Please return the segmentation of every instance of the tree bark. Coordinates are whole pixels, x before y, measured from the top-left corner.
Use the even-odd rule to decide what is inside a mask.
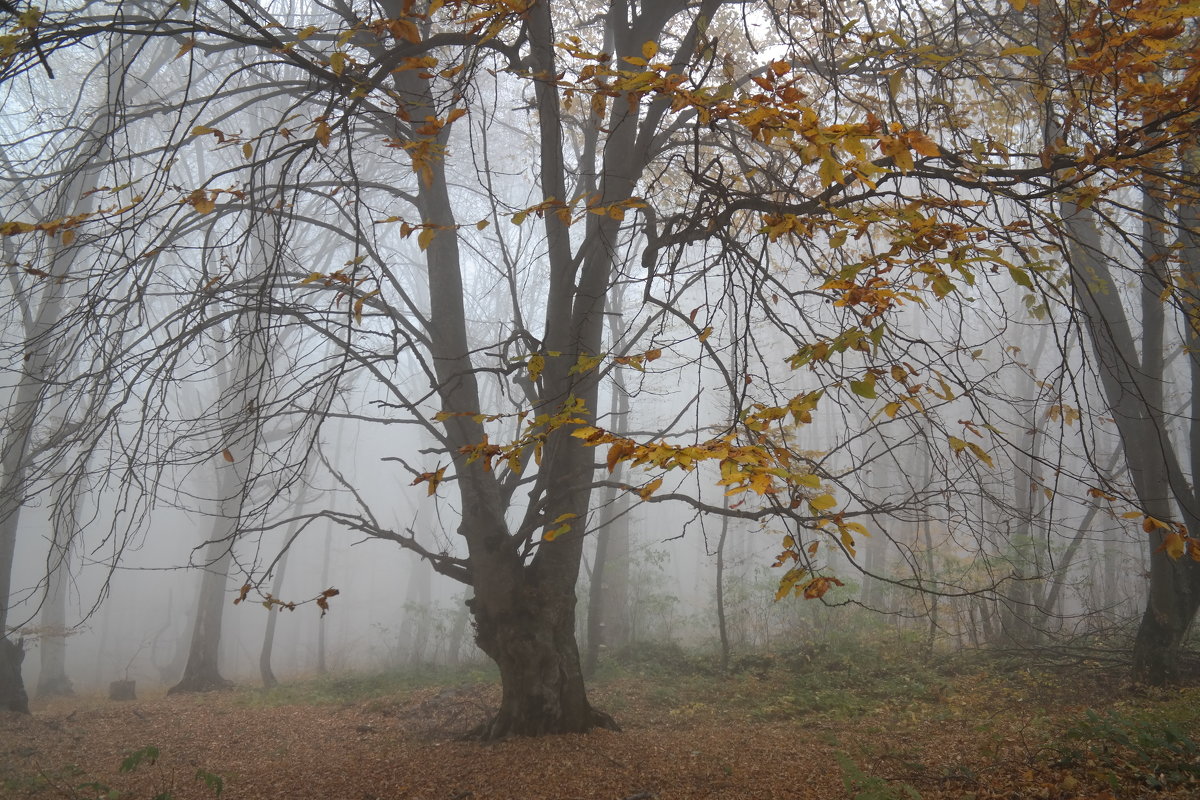
[[[512,735],[538,736],[547,734],[585,732],[595,727],[619,729],[611,717],[591,707],[586,695],[575,636],[575,595],[551,587],[524,586],[517,589],[505,614],[493,616],[478,602],[471,603],[476,620],[478,645],[500,668],[502,687],[501,706],[494,717],[474,733],[481,738],[490,740]]]
[[[222,619],[225,606],[225,590],[229,568],[232,558],[232,546],[230,542],[214,539],[206,549],[207,564],[201,583],[197,605],[197,611],[187,660],[181,680],[168,690],[168,694],[222,690],[232,686],[232,682],[222,677],[219,670],[219,656]]]
[[[1070,238],[1072,285],[1084,315],[1106,399],[1118,429],[1131,478],[1144,514],[1166,523],[1176,517],[1176,504],[1190,530],[1198,530],[1194,491],[1188,487],[1166,429],[1161,405],[1163,373],[1161,356],[1145,351],[1139,359],[1131,327],[1121,302],[1092,215],[1086,210],[1064,203],[1064,218]],[[1189,558],[1173,559],[1164,551],[1168,531],[1157,527],[1148,534],[1150,547],[1150,584],[1146,606],[1134,645],[1133,678],[1155,686],[1175,682],[1179,676],[1178,654],[1200,604],[1200,564]],[[1154,304],[1143,304],[1143,312],[1155,318],[1162,312],[1155,293]],[[1142,349],[1156,347],[1155,333],[1161,324],[1154,318],[1149,323],[1152,336]],[[1185,264],[1195,250],[1189,246],[1185,248]],[[1143,295],[1153,287],[1144,284]],[[1196,355],[1190,355],[1194,372]]]
[[[47,588],[41,615],[40,626],[42,632],[40,648],[40,668],[36,693],[39,698],[73,695],[73,687],[66,671],[66,637],[67,561],[72,537],[65,527],[61,524],[56,527],[48,563]]]
[[[275,688],[279,682],[273,671],[272,666],[273,649],[278,618],[283,609],[271,608],[269,612],[259,659],[260,675],[265,689]],[[285,548],[280,557],[272,584],[271,593],[273,597],[280,598],[290,550],[290,546]],[[294,528],[287,537],[289,545]]]

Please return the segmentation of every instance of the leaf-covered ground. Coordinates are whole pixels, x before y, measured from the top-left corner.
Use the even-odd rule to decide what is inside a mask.
[[[625,731],[481,744],[455,738],[480,721],[496,700],[496,687],[485,675],[464,673],[325,678],[266,692],[249,688],[218,694],[167,697],[150,691],[131,703],[84,697],[34,704],[33,716],[0,714],[0,796],[7,798],[87,797],[196,798],[283,798],[478,800],[482,798],[656,800],[691,798],[1191,798],[1200,794],[1200,689],[1151,692],[1122,683],[1119,672],[1086,664],[1056,669],[1025,667],[1023,660],[955,659],[917,667],[903,655],[877,651],[797,653],[742,658],[732,676],[722,677],[705,661],[669,647],[635,653],[594,682],[593,700],[618,718]],[[120,771],[131,752],[144,756],[133,770]]]

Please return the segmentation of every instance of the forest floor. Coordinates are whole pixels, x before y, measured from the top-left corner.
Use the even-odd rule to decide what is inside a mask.
[[[494,678],[483,670],[411,670],[384,675],[323,677],[267,691],[247,688],[206,695],[170,696],[146,691],[129,703],[87,696],[35,703],[32,716],[0,713],[0,798],[177,798],[381,800],[589,799],[672,800],[687,798],[853,798],[857,800],[960,798],[1192,798],[1200,796],[1200,687],[1152,691],[1130,685],[1115,668],[1087,662],[1050,666],[1011,656],[955,656],[923,661],[911,649],[856,646],[737,658],[731,675],[720,675],[711,662],[670,647],[643,647],[607,664],[591,689],[593,703],[615,715],[625,730],[481,744],[456,738],[482,720],[499,699]]]

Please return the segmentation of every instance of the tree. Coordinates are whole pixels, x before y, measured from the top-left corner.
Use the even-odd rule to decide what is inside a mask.
[[[435,438],[435,452],[420,452],[395,436],[397,470],[455,510],[455,539],[440,543],[383,525],[352,452],[328,468],[343,490],[309,515],[401,545],[470,589],[477,643],[501,668],[502,704],[481,737],[575,731],[615,723],[588,703],[575,634],[576,586],[596,488],[632,492],[640,501],[776,526],[782,537],[780,596],[823,597],[840,585],[832,566],[855,568],[865,519],[921,513],[929,552],[934,512],[945,544],[979,513],[954,491],[994,465],[993,448],[1020,447],[1003,384],[1016,359],[986,365],[972,355],[1010,323],[992,314],[1015,290],[1044,288],[1041,231],[1016,215],[1056,196],[1058,176],[1073,168],[1075,187],[1143,163],[1120,142],[1088,154],[1011,152],[1003,143],[1029,140],[985,127],[992,99],[979,92],[962,37],[971,36],[999,81],[1032,56],[1004,25],[960,31],[963,14],[907,14],[891,29],[873,18],[891,7],[728,1],[383,0],[370,6],[272,7],[232,0],[161,9],[121,3],[112,15],[47,16],[36,39],[51,60],[83,39],[107,47],[159,40],[178,48],[140,105],[120,108],[123,150],[100,162],[105,212],[3,224],[32,264],[37,243],[85,234],[95,262],[75,278],[110,346],[93,370],[124,377],[108,395],[118,408],[140,406],[134,455],[167,471],[223,458],[240,471],[218,541],[228,547],[264,530],[274,504],[302,474],[330,421],[374,432],[411,424]],[[864,425],[928,457],[928,478],[875,501],[856,477],[864,462],[847,458]],[[181,421],[163,397],[218,375],[257,376],[228,385],[208,412]],[[628,426],[597,416],[616,373],[638,373]],[[960,597],[987,590],[916,565],[910,589]],[[225,331],[249,320],[285,348],[219,349]],[[637,408],[638,398],[686,374],[691,389],[655,415]],[[10,93],[37,59],[27,35],[0,72]],[[620,292],[630,301],[606,350],[604,317]],[[112,414],[87,429],[91,441],[134,427]],[[920,323],[927,304],[955,318],[950,326]],[[257,427],[275,419],[294,422],[275,440]],[[467,310],[504,303],[504,316],[477,318]],[[233,431],[243,431],[242,450],[225,445]],[[140,484],[128,467],[122,491]],[[1033,12],[1014,2],[1008,18]]]

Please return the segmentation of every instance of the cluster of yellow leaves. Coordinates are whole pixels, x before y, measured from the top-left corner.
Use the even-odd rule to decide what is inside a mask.
[[[506,416],[516,418],[521,428],[518,437],[506,445],[491,444],[488,434],[484,433],[480,442],[462,447],[460,452],[467,457],[467,464],[482,459],[484,470],[491,471],[495,462],[502,461],[511,472],[520,473],[523,468],[523,459],[531,452],[536,464],[540,465],[545,441],[551,433],[565,426],[585,424],[587,411],[584,401],[580,398],[572,396],[556,412],[539,414],[530,419],[528,409],[509,415],[487,415],[476,413],[442,411],[435,415],[435,421],[443,422],[454,417],[468,417],[479,423],[498,420]]]
[[[1120,513],[1120,518],[1130,520],[1141,520],[1142,530],[1148,534],[1157,531],[1166,531],[1157,552],[1164,552],[1171,558],[1177,560],[1186,556],[1200,563],[1200,541],[1191,537],[1184,523],[1162,520],[1138,510]],[[1098,488],[1092,487],[1087,490],[1087,496],[1112,502],[1118,500],[1117,496]]]
[[[75,241],[77,228],[85,222],[98,218],[123,215],[142,203],[142,195],[137,195],[126,205],[105,207],[95,211],[76,214],[39,222],[27,222],[16,220],[0,222],[0,238],[38,232],[51,237],[59,236],[61,244],[68,247]],[[27,266],[26,271],[40,277],[48,277],[48,272]],[[109,191],[117,191],[104,187]]]
[[[326,288],[339,288],[334,298],[335,305],[354,294],[353,290],[375,279],[370,275],[361,278],[356,275],[358,265],[366,259],[364,255],[346,262],[344,266],[351,267],[350,271],[338,270],[329,274],[312,271],[297,285],[302,286],[319,283]],[[352,313],[356,322],[361,323],[365,302],[380,293],[380,289],[377,288],[368,292],[357,294],[352,306]]]
[[[427,496],[431,496],[435,495],[439,484],[444,480],[446,467],[439,467],[433,471],[421,473],[412,481],[410,485],[418,485],[422,483],[427,483]]]
[[[591,425],[579,425],[571,435],[582,440],[585,445],[594,447],[609,445],[605,464],[610,472],[622,463],[662,472],[678,469],[689,473],[705,462],[716,462],[721,476],[716,485],[728,487],[725,493],[729,496],[751,491],[762,497],[786,494],[791,497],[791,507],[796,508],[806,496],[811,514],[820,516],[837,503],[828,493],[808,496],[822,488],[820,477],[814,474],[785,447],[776,447],[764,435],[754,444],[739,444],[732,434],[696,444],[678,445],[662,441],[642,443]],[[636,490],[642,499],[648,499],[663,483],[663,477],[657,477]]]
[[[853,124],[822,124],[814,110],[803,103],[807,96],[798,86],[801,77],[793,74],[791,63],[783,59],[773,62],[752,79],[759,91],[737,93],[729,83],[714,86],[696,85],[687,77],[674,71],[673,64],[654,60],[659,51],[656,42],[644,43],[641,56],[626,56],[621,61],[633,69],[614,64],[608,53],[588,51],[578,37],[570,36],[557,47],[584,63],[574,78],[558,81],[564,90],[564,103],[569,107],[577,93],[590,96],[593,115],[603,117],[609,98],[625,97],[632,105],[650,93],[670,97],[672,112],[694,111],[702,125],[721,119],[730,120],[748,131],[755,140],[768,145],[778,140],[786,142],[804,164],[818,164],[818,176],[824,188],[854,178],[874,187],[872,176],[885,172],[886,161],[876,163],[868,148],[872,145],[901,172],[914,168],[913,153],[929,157],[940,156],[940,149],[925,132],[895,128],[889,132],[875,114],[868,112],[865,122]]]

